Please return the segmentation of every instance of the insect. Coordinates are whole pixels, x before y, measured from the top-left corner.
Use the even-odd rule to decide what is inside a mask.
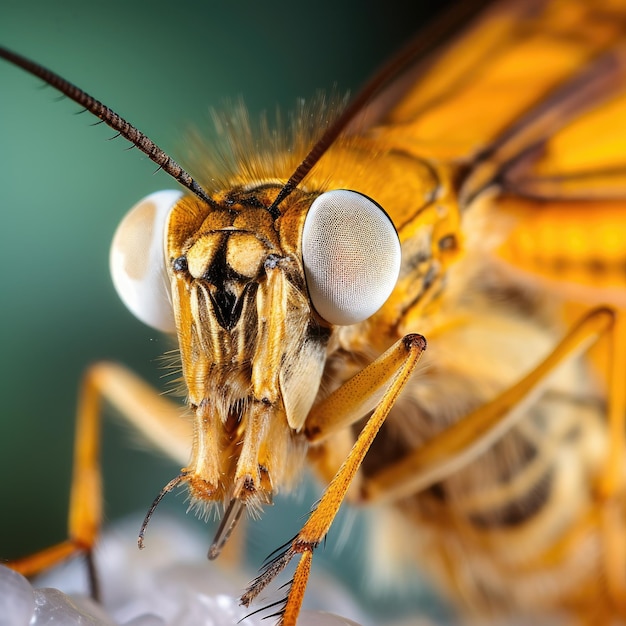
[[[619,212],[624,194],[624,144],[621,131],[624,9],[573,2],[507,3],[489,10],[453,49],[455,64],[447,56],[425,57],[417,90],[411,71],[376,99],[365,131],[352,121],[347,137],[320,144],[329,151],[307,167],[305,180],[284,185],[296,164],[259,160],[247,168],[261,184],[233,176],[207,198],[179,203],[169,218],[168,259],[182,357],[191,403],[198,420],[194,457],[175,482],[189,484],[197,499],[224,499],[230,504],[213,548],[218,553],[244,506],[259,506],[271,497],[277,477],[286,482],[305,442],[311,444],[309,459],[331,484],[299,536],[264,569],[242,599],[249,603],[292,558],[299,564],[280,620],[295,624],[313,550],[325,535],[349,481],[355,480],[362,501],[390,502],[420,529],[408,534],[401,551],[416,560],[423,552],[444,586],[478,612],[569,613],[585,623],[602,623],[623,615],[622,484],[624,344],[619,308],[624,300]],[[404,248],[398,284],[380,310],[361,317],[334,292],[316,286],[318,261],[301,232],[316,231],[317,209],[323,214],[338,200],[328,184],[360,190],[352,211],[375,211],[378,235],[386,223],[369,196],[389,212]],[[613,227],[590,246],[584,235],[596,232],[588,221],[589,211]],[[601,366],[581,355],[597,341],[610,345]],[[203,396],[209,378],[228,398],[216,407]],[[207,217],[202,208],[208,201],[212,217],[205,240],[190,233]],[[411,377],[426,344],[412,332],[417,325],[432,344],[421,368]],[[240,318],[258,330],[255,342],[238,327]],[[310,378],[323,383],[320,397],[305,387]],[[206,427],[217,414],[227,436]],[[261,211],[246,228],[234,218]],[[280,339],[288,336],[297,350],[288,353]],[[302,272],[290,269],[294,258],[303,258]],[[369,170],[355,155],[371,155]],[[351,306],[367,287],[364,283],[349,301]],[[597,120],[591,103],[604,103]],[[541,73],[526,61],[540,58]],[[539,237],[549,236],[551,246],[541,247]],[[569,230],[551,222],[560,215]],[[361,234],[364,217],[351,230]],[[278,320],[267,312],[283,310]],[[278,219],[284,231],[270,227]]]
[[[3,150],[2,187],[2,207],[16,207],[3,234],[2,259],[7,265],[24,252],[10,232],[21,232],[30,226],[30,211],[46,203],[30,240],[40,256],[31,255],[18,274],[7,275],[1,313],[5,375],[0,378],[5,419],[0,420],[0,449],[8,467],[22,463],[24,448],[42,464],[29,463],[22,471],[23,482],[6,485],[3,495],[17,510],[0,521],[1,535],[12,539],[2,556],[16,557],[51,544],[66,532],[65,484],[70,471],[77,380],[90,362],[102,357],[125,362],[156,386],[162,386],[162,369],[153,362],[174,346],[129,315],[113,291],[106,262],[112,234],[124,211],[140,197],[172,184],[149,160],[125,151],[127,144],[119,140],[106,143],[113,133],[102,126],[91,128],[92,121],[70,102],[58,102],[52,89],[40,89],[40,82],[1,64],[0,117]],[[420,24],[419,11],[412,9],[410,24],[398,26],[394,17],[373,5],[368,16],[355,17],[348,7],[338,9],[329,2],[318,4],[320,12],[295,29],[289,3],[275,3],[270,7],[250,6],[244,15],[195,5],[193,25],[183,14],[172,17],[170,3],[160,1],[147,16],[143,11],[113,2],[107,16],[78,2],[66,2],[62,18],[45,3],[2,8],[0,42],[55,68],[120,109],[163,145],[179,150],[187,125],[210,126],[209,106],[222,107],[224,99],[234,100],[242,93],[253,120],[266,108],[271,118],[277,101],[284,113],[293,107],[296,97],[308,97],[336,80],[341,89],[353,89]],[[172,466],[161,458],[129,451],[125,435],[104,422],[107,443],[103,448],[107,490],[107,515],[114,518],[137,509],[137,493],[153,494],[172,473]],[[157,40],[167,41],[189,60],[206,59],[203,72],[207,79],[199,81],[190,61],[183,69],[166,55],[139,54]],[[32,381],[37,379],[38,393],[52,400],[43,427],[38,409],[23,405]],[[51,304],[45,316],[38,315],[38,297],[28,286],[40,277],[39,264],[44,264],[58,279],[41,283],[38,290]],[[42,466],[50,483],[60,485],[30,498],[22,485],[38,483]],[[321,35],[328,42],[311,63],[301,46],[303,38],[312,41]],[[58,41],[72,38],[77,48],[90,47],[93,64],[77,59],[74,46],[61,46]],[[151,93],[133,86],[140,75],[155,88]],[[132,78],[118,70],[129,59],[135,59]],[[163,77],[187,86],[184,96],[175,85],[164,86]],[[331,9],[337,21],[331,25],[323,15]],[[350,39],[336,30],[349,23]],[[274,44],[274,31],[281,31],[281,47]],[[234,35],[244,37],[245,45],[233,45]],[[26,180],[35,173],[41,190]],[[225,72],[224,49],[232,50]],[[109,33],[116,33],[120,40],[112,47]],[[283,55],[282,46],[302,53]],[[46,524],[35,522],[45,509]],[[129,17],[121,23],[115,15],[123,13]],[[141,34],[131,24],[144,23]],[[63,355],[63,367],[58,367],[58,355]],[[70,187],[61,186],[70,177]]]

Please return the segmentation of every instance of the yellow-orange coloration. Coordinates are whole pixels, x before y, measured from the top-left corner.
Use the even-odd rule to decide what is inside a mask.
[[[93,545],[100,519],[97,456],[98,395],[108,398],[163,450],[187,463],[178,478],[201,505],[228,501],[256,510],[296,484],[306,460],[329,486],[295,540],[264,569],[241,599],[248,605],[294,556],[299,562],[279,623],[295,626],[316,546],[323,540],[344,498],[390,505],[402,520],[377,559],[419,564],[470,614],[491,618],[520,614],[527,619],[560,617],[588,626],[626,621],[626,517],[625,504],[626,334],[623,309],[626,298],[626,61],[626,5],[620,0],[530,0],[495,3],[448,43],[408,67],[373,100],[272,215],[272,204],[316,137],[307,131],[309,116],[302,112],[294,147],[251,139],[242,115],[230,147],[233,162],[224,167],[223,154],[203,164],[211,206],[193,196],[180,200],[169,215],[164,247],[192,425],[166,430],[175,410],[115,365],[100,365],[89,371],[79,412],[69,538],[77,551]],[[370,318],[349,326],[334,326],[320,317],[307,291],[300,241],[309,206],[318,196],[332,189],[353,189],[380,203],[397,228],[403,255],[399,279],[388,301]],[[16,563],[23,570],[35,570],[59,555]],[[193,430],[191,459],[185,458],[180,443]]]

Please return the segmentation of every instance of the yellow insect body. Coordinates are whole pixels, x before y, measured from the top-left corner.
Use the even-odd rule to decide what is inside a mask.
[[[306,128],[310,120],[325,120],[327,110],[301,112],[294,147],[273,142],[269,133],[255,144],[242,117],[231,139],[230,156],[207,161],[201,181],[208,192],[177,201],[165,222],[165,262],[193,428],[192,458],[162,494],[184,482],[198,503],[226,502],[229,506],[211,553],[217,555],[245,507],[256,510],[296,483],[307,460],[330,486],[298,536],[265,569],[242,598],[247,605],[294,556],[299,562],[280,620],[295,625],[314,550],[325,535],[343,499],[392,505],[393,532],[386,523],[370,543],[385,547],[375,558],[425,567],[452,598],[479,615],[559,615],[591,625],[625,618],[624,478],[625,362],[621,308],[624,302],[626,163],[625,59],[626,9],[621,2],[549,1],[498,3],[470,24],[454,42],[408,66],[363,110],[295,185],[285,185],[317,135]],[[397,228],[403,263],[392,294],[372,316],[348,325],[327,320],[316,305],[302,236],[312,204],[334,190],[353,190],[380,205]],[[154,435],[168,420],[147,415],[111,387],[122,373],[106,366],[92,370],[85,406],[98,394],[109,395],[164,450],[183,437]],[[74,527],[93,529],[96,523],[82,504],[74,509]],[[135,381],[123,384],[151,402]],[[93,490],[77,477],[76,493]],[[350,223],[357,236],[366,222]]]

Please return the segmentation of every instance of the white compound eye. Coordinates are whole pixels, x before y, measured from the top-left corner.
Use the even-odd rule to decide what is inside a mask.
[[[302,256],[310,299],[318,314],[329,323],[339,325],[349,325],[365,320],[375,313],[386,301],[394,288],[400,271],[401,257],[400,242],[394,226],[390,219],[378,204],[362,194],[347,190],[334,190],[322,194],[312,203],[305,220],[302,238]]]
[[[170,291],[170,281],[167,274],[165,248],[165,228],[170,211],[183,195],[180,191],[160,191],[147,196],[134,206],[125,216],[114,234],[110,252],[110,271],[115,288],[119,296],[129,310],[142,322],[158,330],[169,333],[176,331]]]

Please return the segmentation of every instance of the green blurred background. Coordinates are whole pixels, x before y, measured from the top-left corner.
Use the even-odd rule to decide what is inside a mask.
[[[119,218],[140,198],[155,190],[177,186],[137,150],[126,151],[125,140],[106,141],[113,133],[85,115],[75,115],[78,107],[67,100],[57,101],[57,94],[20,70],[0,61],[0,268],[1,396],[0,435],[0,556],[13,558],[64,538],[77,384],[85,365],[99,359],[121,360],[162,389],[158,358],[170,346],[161,336],[134,320],[117,299],[108,277],[108,247]],[[288,2],[113,2],[3,0],[0,7],[0,43],[49,66],[110,106],[175,155],[182,133],[192,124],[206,125],[209,107],[242,95],[251,111],[289,109],[297,96],[309,97],[319,88],[355,89],[394,50],[411,35],[432,9],[427,1],[408,4],[402,1],[347,3],[326,0],[308,4]],[[103,451],[107,520],[147,509],[155,494],[180,468],[140,448],[119,422],[106,420]],[[163,508],[184,514],[183,497],[169,497]],[[296,514],[288,514],[293,534],[311,500],[305,500]],[[281,505],[283,518],[291,505]]]

